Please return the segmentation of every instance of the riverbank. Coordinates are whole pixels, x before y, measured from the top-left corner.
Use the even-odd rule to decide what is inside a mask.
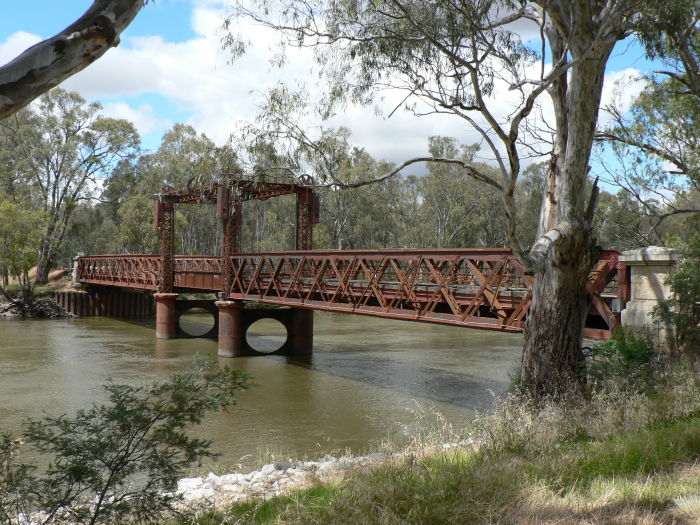
[[[0,294],[0,318],[9,319],[30,319],[34,318],[45,319],[52,319],[70,316],[61,307],[56,304],[50,296],[53,292],[67,288],[70,283],[70,273],[66,270],[54,270],[49,273],[49,282],[45,285],[38,286],[33,290],[34,300],[29,304],[25,304],[20,298],[19,287],[16,281],[11,281],[6,289],[11,297],[17,297],[16,301],[12,302]],[[34,279],[35,267],[30,272],[30,278]]]
[[[326,458],[318,462],[288,466],[271,464],[256,472],[182,481],[192,491],[200,490],[201,498],[189,498],[197,506],[179,524],[197,525],[265,523],[311,524],[398,523],[573,523],[700,524],[700,382],[694,369],[668,372],[661,387],[641,395],[621,392],[596,395],[589,403],[542,407],[537,409],[512,399],[503,400],[493,413],[476,419],[469,431],[476,442],[441,448],[422,440],[398,454],[377,454],[356,458]],[[221,498],[216,506],[211,505],[228,484],[235,486],[230,503]],[[241,489],[243,479],[250,487]],[[297,477],[299,470],[307,475]]]
[[[26,305],[20,302],[11,303],[8,301],[0,301],[0,318],[11,319],[24,319],[28,318],[51,319],[66,317],[71,315],[67,313],[49,297],[38,297],[33,301],[31,305]]]
[[[452,449],[470,447],[474,445],[472,441],[465,440],[460,442],[431,445],[419,452],[415,450],[399,452],[377,452],[360,456],[345,455],[341,456],[326,455],[321,459],[313,461],[279,461],[266,464],[258,470],[246,473],[234,473],[219,475],[211,472],[207,475],[202,477],[184,478],[179,481],[177,491],[181,496],[186,507],[224,509],[229,505],[252,499],[266,500],[314,485],[320,482],[327,483],[345,478],[347,474],[358,469],[376,468],[409,456],[433,454]]]

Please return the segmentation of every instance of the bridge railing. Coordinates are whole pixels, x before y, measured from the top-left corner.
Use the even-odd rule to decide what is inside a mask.
[[[83,283],[157,290],[160,267],[160,256],[143,254],[129,254],[127,255],[99,255],[79,257],[77,263],[77,280]]]
[[[220,257],[202,256],[176,256],[174,262],[174,284],[176,288],[207,291],[215,291],[223,291],[222,270],[221,265],[222,261]]]
[[[104,255],[86,256],[78,258],[78,268],[77,273],[78,281],[88,284],[96,284],[154,290],[158,289],[161,264],[161,259],[159,255],[136,254],[122,254],[120,255]],[[221,261],[220,257],[200,256],[176,256],[174,261],[175,273],[175,283],[176,287],[217,291],[221,290]]]
[[[531,302],[532,277],[526,275],[521,264],[508,249],[432,249],[422,250],[293,251],[238,255],[231,258],[233,269],[233,284],[227,295],[233,298],[284,305],[309,307],[326,310],[369,314],[376,316],[517,331],[522,330]],[[618,252],[604,252],[589,278],[588,289],[594,297],[593,314],[601,317],[605,324],[599,328],[607,333],[618,321],[610,303],[625,291],[617,286],[618,276],[625,268],[617,262]]]

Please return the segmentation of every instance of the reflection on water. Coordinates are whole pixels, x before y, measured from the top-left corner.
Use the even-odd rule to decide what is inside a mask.
[[[477,409],[488,408],[493,393],[506,390],[510,374],[518,362],[521,336],[517,335],[338,314],[315,314],[314,355],[304,358],[275,356],[223,359],[219,362],[250,374],[257,386],[239,395],[239,404],[225,412],[211,417],[197,430],[197,434],[215,440],[215,448],[224,455],[217,461],[222,468],[248,467],[258,462],[260,451],[271,451],[295,457],[315,457],[343,449],[360,452],[374,442],[387,439],[400,440],[420,412],[439,411],[449,422],[460,425]],[[148,383],[188,366],[195,354],[216,356],[216,341],[200,339],[156,340],[153,327],[127,321],[102,318],[56,320],[0,321],[0,416],[0,428],[17,432],[25,417],[68,412],[104,399],[99,386],[107,379],[133,384]],[[276,344],[283,335],[266,336],[259,331],[250,342]]]

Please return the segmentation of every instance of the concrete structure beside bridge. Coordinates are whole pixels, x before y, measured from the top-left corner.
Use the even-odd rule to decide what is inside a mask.
[[[674,338],[673,327],[669,325],[660,325],[653,317],[653,310],[662,302],[672,298],[672,294],[667,282],[674,269],[675,265],[682,255],[680,251],[675,249],[655,246],[650,246],[645,248],[626,251],[620,256],[620,260],[630,269],[631,297],[621,315],[622,325],[632,327],[654,326],[658,331],[659,342],[664,346],[673,351]]]

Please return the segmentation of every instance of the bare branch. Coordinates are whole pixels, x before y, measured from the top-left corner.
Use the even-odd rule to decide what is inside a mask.
[[[453,159],[429,157],[417,157],[403,162],[397,165],[387,173],[374,179],[360,181],[349,183],[338,181],[334,179],[332,183],[316,185],[319,187],[329,187],[354,188],[382,182],[396,175],[405,168],[410,165],[422,162],[431,162],[456,165],[466,170],[469,175],[476,180],[486,183],[497,189],[502,191],[503,187],[499,182],[488,176],[482,173],[477,169],[466,162],[458,159]]]

